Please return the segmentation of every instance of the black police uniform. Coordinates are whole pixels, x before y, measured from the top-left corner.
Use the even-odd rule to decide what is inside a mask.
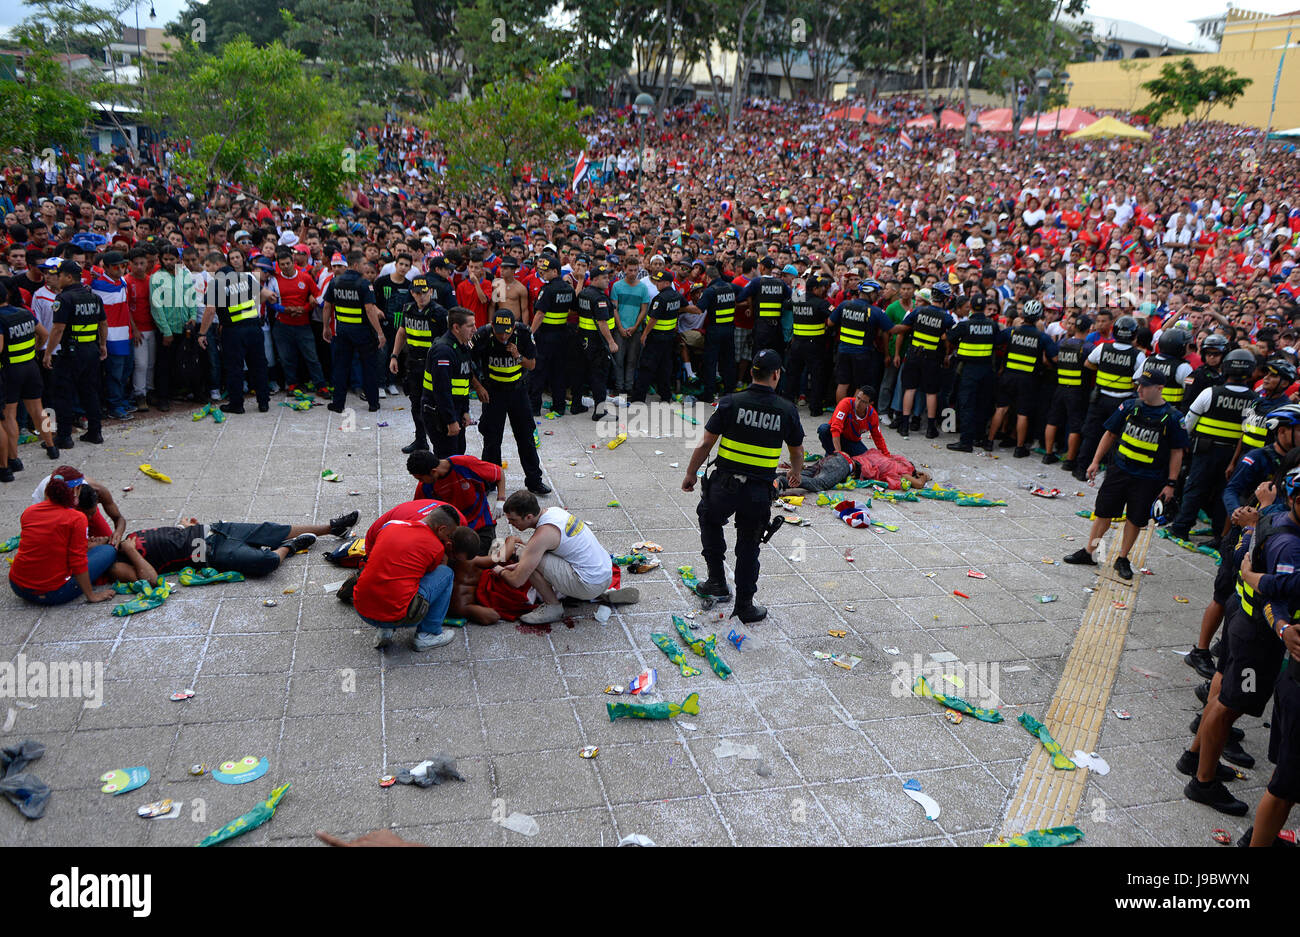
[[[792,301],[793,335],[782,385],[783,396],[796,403],[806,370],[807,386],[806,394],[810,415],[817,416],[823,414],[827,374],[830,358],[827,342],[827,325],[832,309],[826,298],[808,294],[805,299]]]
[[[36,331],[39,323],[31,312],[21,307],[3,306],[0,310],[0,333],[5,341],[2,355],[4,402],[8,405],[27,400],[38,400],[42,397],[44,386],[40,367],[36,360]]]
[[[260,410],[269,410],[268,365],[266,359],[259,311],[261,284],[256,274],[251,272],[237,273],[227,265],[217,273],[215,306],[221,330],[221,349],[224,381],[228,400],[226,411],[234,413],[243,413],[244,370],[247,365],[250,383],[254,389]]]
[[[482,460],[501,465],[501,445],[505,421],[509,420],[516,443],[527,486],[536,487],[542,482],[542,472],[534,438],[536,427],[532,415],[522,358],[535,360],[537,354],[532,334],[528,329],[516,327],[502,341],[490,324],[475,331],[472,344],[472,353],[489,398],[480,415],[479,429],[483,439]],[[521,357],[516,358],[507,350],[510,343],[515,343]]]
[[[1133,345],[1120,349],[1113,343],[1102,344],[1097,364],[1095,392],[1084,422],[1081,445],[1076,462],[1075,478],[1085,480],[1086,468],[1090,465],[1105,428],[1105,423],[1120,405],[1134,396],[1136,384],[1134,376],[1141,351]]]
[[[465,417],[468,412],[472,361],[469,349],[457,342],[450,331],[435,340],[426,355],[425,369],[422,376],[422,400],[424,425],[434,454],[440,459],[466,453],[466,430]],[[459,423],[459,432],[454,436],[448,436],[447,427],[452,422]]]
[[[653,322],[640,355],[630,402],[645,402],[648,391],[652,383],[662,401],[671,401],[677,346],[677,320],[685,301],[680,293],[669,282],[650,301],[647,312],[647,320]]]
[[[697,306],[706,316],[704,328],[705,345],[699,373],[702,388],[698,399],[704,402],[714,401],[719,375],[724,395],[734,390],[736,375],[734,323],[738,292],[730,280],[720,276],[705,287],[699,296]]]
[[[350,269],[334,277],[327,286],[324,301],[334,306],[335,332],[332,344],[332,354],[334,398],[331,406],[337,413],[343,410],[351,380],[351,369],[354,355],[360,358],[363,390],[371,412],[380,409],[378,393],[378,340],[369,323],[365,306],[376,303],[373,288],[360,272]]]
[[[720,437],[710,476],[705,478],[697,511],[701,532],[702,553],[707,563],[710,581],[724,582],[723,565],[726,547],[723,527],[734,514],[736,521],[736,604],[738,609],[752,604],[760,569],[759,556],[760,540],[770,520],[770,505],[776,494],[775,479],[783,444],[795,447],[802,445],[804,431],[795,406],[766,386],[755,383],[745,390],[722,398],[705,426],[706,431]]]
[[[753,352],[756,356],[760,350],[771,349],[784,356],[785,344],[781,318],[792,302],[792,292],[789,286],[778,277],[765,275],[754,279],[741,290],[737,297],[738,301],[752,299],[754,312],[753,319]]]
[[[411,294],[409,281],[404,278],[401,283],[394,283],[391,274],[378,279],[373,287],[376,304],[380,312],[380,320],[385,338],[385,348],[391,350],[396,332],[401,323],[403,309],[409,300]]]
[[[576,294],[572,284],[562,277],[556,277],[543,285],[534,304],[534,317],[542,317],[535,332],[537,359],[537,365],[529,377],[531,407],[534,415],[541,415],[543,391],[551,393],[551,409],[559,414],[565,413],[570,353],[573,339],[568,325],[569,315],[576,307]],[[581,406],[580,398],[575,396],[574,405]]]
[[[1243,454],[1266,447],[1268,443],[1269,431],[1266,424],[1267,416],[1275,409],[1289,403],[1289,399],[1281,395],[1265,398],[1256,393],[1254,398],[1243,413],[1241,442]]]
[[[436,271],[440,268],[435,268],[427,274],[428,283],[433,294],[436,303],[446,309],[450,309],[456,305],[454,286],[449,280]]]
[[[1189,401],[1184,402],[1184,394],[1185,388],[1183,382],[1177,379],[1178,372],[1184,363],[1183,359],[1159,353],[1147,358],[1147,367],[1151,368],[1153,374],[1163,381],[1162,394],[1165,400],[1184,412]]]
[[[1163,401],[1156,407],[1148,406],[1135,396],[1122,401],[1105,423],[1105,429],[1118,436],[1113,448],[1114,462],[1098,490],[1094,511],[1098,518],[1115,518],[1123,515],[1138,527],[1144,526],[1149,517],[1152,505],[1169,480],[1169,460],[1173,451],[1186,448],[1188,440],[1178,411]]]
[[[1057,348],[1056,365],[1056,386],[1048,413],[1047,424],[1059,428],[1064,426],[1068,435],[1081,434],[1088,403],[1087,392],[1087,376],[1084,362],[1092,349],[1083,337],[1071,337],[1061,341]]]
[[[1224,529],[1227,513],[1221,496],[1226,484],[1225,473],[1241,437],[1244,411],[1257,397],[1247,386],[1225,384],[1211,387],[1208,411],[1198,417],[1191,430],[1191,459],[1177,515],[1171,524],[1169,533],[1186,540],[1200,509],[1207,509],[1210,515],[1212,532],[1215,537]]]
[[[75,422],[74,409],[78,403],[87,420],[87,431],[80,439],[87,442],[102,443],[100,397],[99,392],[101,377],[100,333],[106,328],[106,313],[101,299],[84,285],[77,284],[59,293],[53,304],[53,323],[65,325],[60,346],[53,357],[56,424],[55,446],[61,449],[72,448],[71,433]]]
[[[607,295],[591,284],[577,294],[576,301],[579,314],[578,330],[586,379],[596,408],[606,401],[611,358],[607,343],[598,329],[598,323],[603,320],[611,331],[616,329],[614,310]],[[579,412],[580,400],[577,396],[581,385],[580,379],[574,386],[575,400],[575,412]]]
[[[1207,364],[1202,364],[1201,366],[1193,370],[1185,382],[1184,401],[1189,405],[1199,397],[1200,393],[1209,387],[1216,386],[1224,383],[1224,375],[1221,367],[1213,368]]]
[[[1031,416],[1037,406],[1041,395],[1035,376],[1042,357],[1053,358],[1056,353],[1056,344],[1033,325],[1026,323],[1004,332],[1006,339],[1006,360],[999,384],[997,407],[1013,407],[1016,416]]]
[[[948,341],[955,349],[958,371],[958,411],[960,443],[950,445],[963,447],[968,450],[973,447],[976,436],[981,435],[993,410],[995,379],[993,359],[993,349],[1006,343],[1007,335],[981,311],[972,313],[969,317],[958,322],[948,333]]]
[[[902,324],[910,328],[910,332],[905,334],[907,348],[899,377],[904,391],[920,389],[926,395],[939,394],[943,387],[944,379],[945,337],[955,326],[955,320],[951,313],[935,305],[924,305],[916,308],[906,315]],[[900,418],[900,428],[907,424]]]
[[[832,313],[829,321],[839,329],[835,377],[838,384],[848,384],[850,394],[864,384],[879,388],[884,368],[883,354],[875,347],[877,331],[890,333],[895,323],[878,307],[860,298],[854,298],[841,303]]]
[[[403,383],[404,390],[409,400],[415,429],[415,449],[427,449],[427,438],[421,403],[423,394],[423,380],[427,353],[435,340],[445,334],[447,329],[447,311],[432,298],[422,309],[415,299],[408,300],[400,313],[401,327],[405,330],[405,367]]]

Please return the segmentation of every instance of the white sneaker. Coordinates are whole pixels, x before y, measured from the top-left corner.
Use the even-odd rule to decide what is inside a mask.
[[[543,604],[536,609],[523,615],[518,619],[521,623],[533,625],[549,624],[562,620],[564,613],[564,608],[561,603],[554,604]]]
[[[210,391],[210,399],[213,401],[218,401],[221,399],[219,390],[215,389]]]
[[[389,646],[395,633],[395,629],[389,628],[380,628],[373,646],[376,649],[383,649]]]
[[[399,390],[394,383],[390,383],[387,388],[388,395],[396,397],[400,394]]]
[[[639,602],[639,590],[634,587],[623,587],[625,588],[607,590],[601,598],[613,605],[629,604]]]
[[[881,425],[888,427],[893,427],[893,419],[888,413],[878,414]]]
[[[378,395],[380,399],[386,399],[388,395],[384,387],[380,387],[378,390]]]
[[[418,652],[442,646],[447,644],[454,640],[456,632],[445,629],[437,634],[417,632],[412,644],[413,649]]]

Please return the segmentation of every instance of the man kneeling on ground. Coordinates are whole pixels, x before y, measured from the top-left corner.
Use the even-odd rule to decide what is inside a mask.
[[[238,572],[249,578],[261,578],[275,571],[287,556],[309,549],[320,535],[342,536],[357,522],[359,515],[354,511],[331,520],[328,524],[308,525],[290,525],[268,522],[258,524],[218,522],[204,525],[193,519],[186,525],[143,529],[124,535],[118,549],[118,557],[109,574],[116,582],[131,582],[141,579],[158,586],[160,575],[190,566]]]
[[[504,503],[503,511],[511,526],[518,530],[534,530],[533,534],[523,546],[516,562],[505,567],[501,574],[502,580],[516,589],[530,583],[536,590],[543,604],[537,609],[520,617],[520,621],[527,624],[545,624],[562,620],[564,613],[561,597],[589,601],[604,600],[614,605],[637,602],[640,593],[634,588],[610,589],[613,569],[610,556],[584,522],[559,507],[551,507],[542,513],[535,495],[525,490],[514,492]]]

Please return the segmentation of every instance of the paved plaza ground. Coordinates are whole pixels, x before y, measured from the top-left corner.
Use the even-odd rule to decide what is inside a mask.
[[[662,544],[661,569],[631,579],[642,599],[599,623],[589,605],[547,634],[525,633],[512,624],[464,629],[449,646],[416,655],[402,634],[386,652],[372,650],[373,630],[324,589],[345,575],[321,557],[330,537],[265,580],[181,589],[159,610],[112,618],[109,604],[40,609],[0,592],[0,661],[103,661],[104,705],[88,709],[77,699],[0,700],[4,745],[35,738],[48,752],[30,768],[55,789],[43,820],[0,808],[0,844],[188,845],[250,808],[276,785],[293,782],[271,822],[231,845],[308,845],[317,828],[348,836],[388,827],[407,839],[435,845],[610,845],[635,832],[664,845],[982,845],[1001,834],[1038,744],[1015,720],[1024,711],[1045,720],[1092,596],[1093,571],[1048,563],[1083,544],[1094,490],[1033,459],[954,454],[916,433],[906,442],[886,430],[892,449],[930,467],[939,481],[1008,501],[1007,507],[976,508],[929,501],[872,507],[897,532],[851,529],[810,499],[798,511],[812,526],[784,529],[763,549],[759,599],[770,609],[738,652],[723,638],[736,621],[708,623],[735,675],[682,678],[649,638],[698,605],[677,577],[679,564],[702,565],[694,510],[699,496],[679,490],[689,451],[684,437],[634,438],[610,451],[587,416],[540,421],[542,460],[557,502],[592,525],[605,548],[618,555],[644,539]],[[412,493],[399,447],[410,440],[410,416],[390,398],[380,414],[357,413],[354,432],[322,407],[192,422],[187,408],[105,427],[105,446],[79,445],[64,457],[113,489],[132,529],[184,520],[319,522],[356,508],[365,524]],[[1073,818],[1091,845],[1207,845],[1216,826],[1238,835],[1249,824],[1184,800],[1174,762],[1187,741],[1199,678],[1182,662],[1212,589],[1213,561],[1152,539],[1146,558],[1118,664],[1093,676],[1099,691],[1112,684],[1095,749],[1111,766],[1105,777],[1089,772]],[[1007,721],[948,723],[940,706],[904,693],[892,669],[946,652],[988,685],[944,690],[975,701],[988,690]],[[681,721],[608,721],[604,686],[627,682],[645,667],[658,668],[659,698],[678,702],[698,691],[701,713]],[[377,780],[441,751],[455,756],[467,783],[381,789]],[[35,445],[25,445],[27,469],[0,492],[5,537],[13,535],[35,484],[51,465]],[[241,787],[189,775],[189,768],[249,755],[269,758],[268,775]],[[1245,746],[1261,764],[1232,790],[1255,807],[1268,777],[1267,729],[1247,718]],[[116,798],[99,792],[102,772],[143,765],[153,774],[145,788]],[[144,821],[135,808],[164,796],[186,801],[179,820]],[[913,777],[943,810],[934,822],[901,789]],[[535,817],[539,833],[530,839],[493,822],[515,811]],[[721,739],[757,748],[759,760],[714,754]],[[862,658],[852,671],[813,656],[842,650]],[[1059,500],[1032,497],[1026,482],[1061,487]],[[524,480],[507,433],[510,490]],[[174,480],[169,486],[143,476],[138,465],[149,462]],[[188,687],[195,698],[171,703],[169,693]],[[469,431],[469,452],[482,449],[476,426]],[[321,481],[324,468],[344,476],[337,485]],[[590,744],[601,750],[589,761],[577,753]],[[817,421],[804,416],[813,449]]]

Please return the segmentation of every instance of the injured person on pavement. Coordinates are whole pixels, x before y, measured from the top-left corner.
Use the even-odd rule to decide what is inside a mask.
[[[832,452],[813,463],[804,465],[800,487],[788,487],[784,475],[778,475],[777,483],[781,493],[794,495],[830,490],[850,479],[884,482],[892,489],[901,489],[905,481],[910,488],[922,488],[932,479],[929,473],[918,470],[914,463],[900,456],[886,454],[873,449],[856,456],[849,456],[842,452]],[[788,470],[788,464],[780,467]]]

